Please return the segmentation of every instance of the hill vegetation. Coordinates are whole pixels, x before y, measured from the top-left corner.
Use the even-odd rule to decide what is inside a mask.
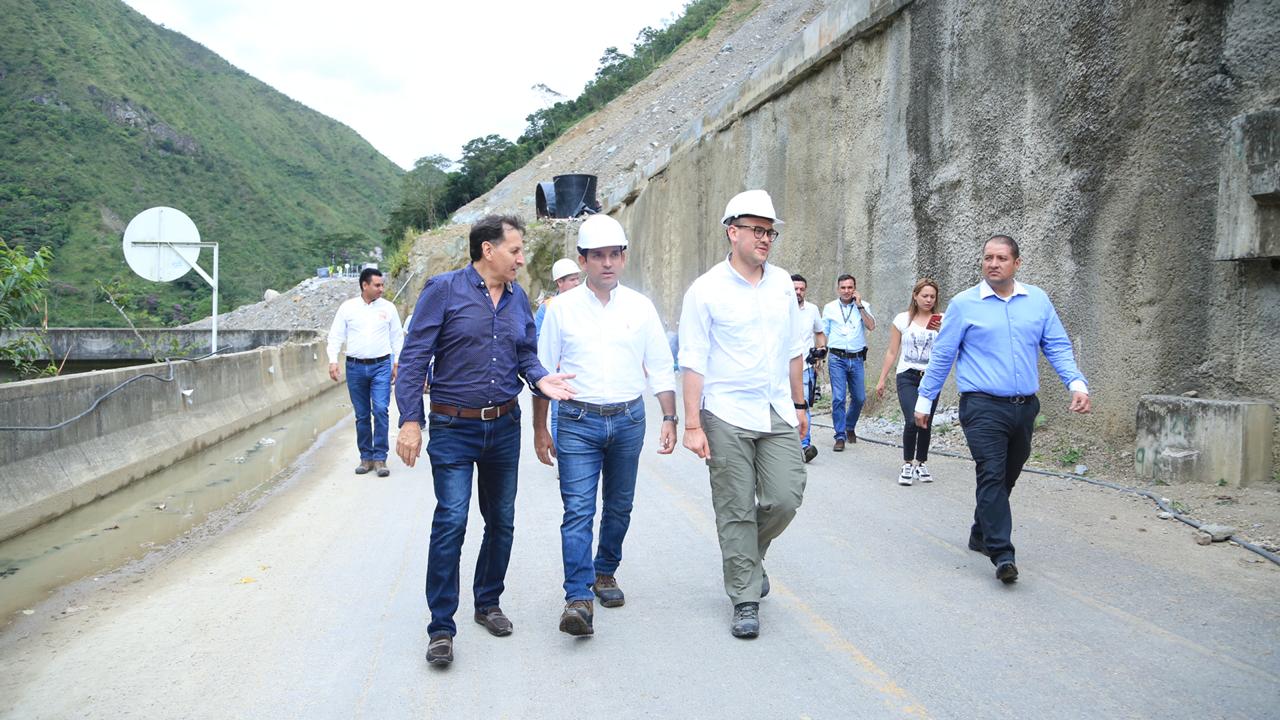
[[[285,288],[333,261],[358,261],[383,240],[388,218],[407,175],[347,127],[284,96],[184,36],[154,24],[117,0],[8,0],[0,17],[0,210],[0,237],[32,254],[39,247],[53,251],[47,312],[52,325],[117,325],[124,322],[101,288],[107,286],[138,324],[177,324],[209,314],[209,289],[193,272],[171,284],[153,284],[134,277],[124,263],[120,237],[129,218],[149,206],[166,205],[181,209],[194,219],[204,240],[220,242],[222,310],[256,300],[266,287]]]

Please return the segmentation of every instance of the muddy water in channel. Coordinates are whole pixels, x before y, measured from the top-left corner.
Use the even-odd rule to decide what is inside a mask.
[[[0,543],[0,625],[43,600],[62,585],[110,571],[176,541],[228,505],[247,506],[287,478],[282,471],[315,443],[317,436],[352,411],[344,383],[287,412],[259,424],[174,465],[12,539]]]

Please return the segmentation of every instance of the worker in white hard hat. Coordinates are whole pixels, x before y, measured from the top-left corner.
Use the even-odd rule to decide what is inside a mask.
[[[608,215],[594,215],[582,223],[578,238],[578,261],[586,272],[586,283],[561,294],[548,310],[538,342],[539,361],[545,366],[575,374],[576,397],[558,402],[558,431],[553,438],[547,431],[547,400],[534,397],[535,448],[540,461],[549,465],[557,458],[564,513],[561,529],[565,601],[559,624],[560,631],[577,636],[594,634],[594,595],[603,607],[621,607],[626,600],[615,576],[622,558],[622,546],[629,524],[646,424],[643,394],[647,385],[657,397],[664,416],[660,428],[658,453],[669,454],[675,447],[677,423],[673,358],[656,309],[650,299],[618,282],[625,266],[628,243],[623,227]],[[593,528],[598,492],[601,496],[600,536],[592,559]]]
[[[805,346],[798,330],[804,322],[789,272],[766,262],[782,223],[767,192],[749,189],[728,202],[722,220],[730,247],[727,258],[696,279],[685,295],[679,326],[679,364],[682,370],[685,423],[683,445],[707,461],[723,565],[724,586],[734,608],[731,631],[736,638],[755,638],[759,633],[759,602],[769,591],[769,580],[762,563],[772,541],[789,525],[802,501],[807,474],[798,441],[807,431],[806,402],[802,381]]]
[[[556,292],[544,299],[535,314],[535,332],[540,334],[543,320],[548,306],[557,295],[579,285],[581,281],[581,271],[578,265],[573,259],[563,258],[556,261],[552,266],[551,272],[552,280],[556,287]]]

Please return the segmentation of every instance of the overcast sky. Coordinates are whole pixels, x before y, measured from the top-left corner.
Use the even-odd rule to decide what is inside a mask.
[[[549,103],[530,88],[541,82],[570,99],[576,96],[594,75],[604,49],[613,45],[628,54],[641,28],[671,22],[687,0],[645,0],[603,3],[587,0],[532,0],[524,2],[413,2],[402,0],[218,0],[124,0],[152,21],[187,35],[246,72],[305,105],[347,124],[393,161],[407,169],[420,157],[438,153],[457,160],[464,142],[493,132],[514,141],[525,127],[525,116]]]

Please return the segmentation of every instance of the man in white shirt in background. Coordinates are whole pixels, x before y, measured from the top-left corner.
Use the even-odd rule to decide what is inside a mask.
[[[876,323],[870,304],[864,300],[856,288],[856,279],[847,273],[839,276],[837,283],[838,298],[825,305],[823,316],[829,353],[828,364],[832,392],[834,439],[833,452],[845,450],[846,440],[857,443],[856,426],[866,399],[865,376],[865,360],[868,351],[867,334],[875,329]]]
[[[762,562],[770,545],[790,523],[802,501],[807,474],[796,441],[808,431],[802,382],[803,346],[796,338],[803,320],[789,273],[766,262],[781,222],[766,191],[750,189],[729,200],[722,221],[731,249],[726,259],[699,277],[685,294],[680,321],[679,363],[683,371],[683,396],[686,418],[683,444],[708,463],[726,591],[734,608],[731,631],[736,638],[753,638],[759,635],[759,600],[768,594],[769,584]]]
[[[628,245],[622,225],[607,215],[593,215],[582,224],[578,238],[579,263],[586,270],[586,284],[562,292],[548,308],[537,343],[540,364],[575,376],[576,398],[558,401],[558,429],[553,440],[547,429],[548,400],[534,395],[535,448],[540,461],[549,465],[557,457],[564,514],[561,528],[565,602],[558,629],[573,636],[593,635],[593,592],[605,608],[622,606],[626,600],[614,577],[622,557],[622,546],[629,524],[645,427],[643,392],[647,383],[657,397],[663,411],[658,452],[667,455],[674,449],[676,424],[675,385],[671,353],[657,311],[648,297],[619,284]],[[592,531],[598,487],[603,495],[598,547],[592,562]]]
[[[361,462],[355,469],[356,475],[374,471],[379,478],[390,475],[386,463],[389,448],[388,433],[388,412],[391,385],[395,379],[404,336],[395,305],[383,298],[384,284],[382,273],[377,268],[365,268],[360,275],[360,295],[343,302],[339,307],[328,335],[329,376],[337,383],[341,377],[338,361],[339,350],[346,344],[346,376],[348,389],[356,417],[357,444]]]
[[[801,275],[792,273],[791,278],[803,319],[798,329],[798,341],[804,345],[804,356],[806,363],[803,370],[803,381],[806,404],[811,405],[814,399],[814,390],[817,380],[817,369],[827,352],[825,335],[820,308],[806,300],[807,288],[807,280]],[[806,430],[801,440],[804,461],[808,463],[814,459],[818,453],[817,448],[811,444],[811,427]],[[811,422],[811,409],[806,409],[806,418]]]

